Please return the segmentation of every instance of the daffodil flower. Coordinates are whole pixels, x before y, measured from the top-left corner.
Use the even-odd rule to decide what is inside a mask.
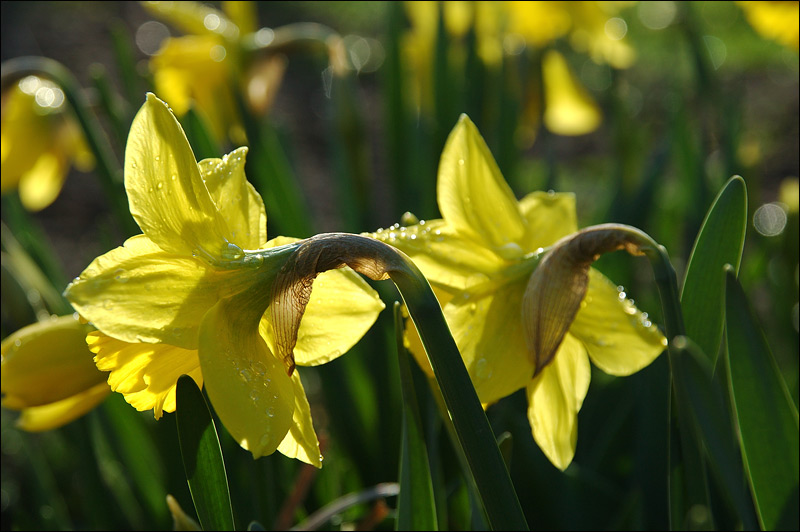
[[[528,415],[535,441],[554,465],[563,471],[573,460],[577,436],[577,417],[590,383],[590,360],[607,374],[628,375],[648,366],[663,350],[667,341],[616,285],[589,266],[597,253],[625,247],[639,254],[637,246],[610,236],[603,246],[588,247],[593,253],[577,256],[573,249],[584,249],[587,236],[577,231],[574,195],[533,192],[518,202],[504,180],[486,144],[472,122],[464,114],[447,140],[440,162],[437,189],[438,202],[443,218],[379,231],[374,236],[406,252],[431,282],[481,401],[488,405],[525,387],[529,403]],[[414,333],[406,337],[420,365],[430,373],[430,367]]]
[[[242,91],[253,112],[264,114],[268,111],[281,83],[286,64],[284,56],[269,56],[252,61],[242,61],[241,38],[256,31],[257,16],[255,2],[222,2],[223,12],[197,2],[166,2],[143,2],[150,12],[185,32],[185,36],[167,38],[150,62],[156,92],[170,104],[177,115],[182,116],[194,105],[197,112],[202,115],[219,141],[230,138],[237,142],[245,139],[233,91],[237,89],[236,79],[242,79]]]
[[[53,83],[35,76],[27,76],[5,94],[2,109],[2,130],[0,134],[2,174],[1,187],[3,195],[12,190],[18,190],[21,202],[28,210],[38,211],[50,205],[59,194],[71,166],[87,172],[94,166],[94,159],[75,121],[67,112],[64,93]]]
[[[247,148],[240,148],[222,158],[196,161],[183,131],[166,104],[150,93],[132,124],[125,155],[125,183],[131,212],[144,234],[129,238],[123,245],[95,259],[65,293],[76,309],[99,330],[87,338],[99,369],[110,372],[109,384],[139,410],[153,409],[156,417],[175,408],[176,381],[184,373],[205,387],[224,426],[241,445],[257,457],[276,451],[320,467],[321,459],[306,396],[294,364],[302,366],[322,364],[349,350],[372,324],[384,306],[375,292],[352,270],[345,268],[327,272],[318,277],[298,332],[293,358],[285,363],[276,355],[271,306],[274,297],[273,284],[299,244],[285,237],[266,241],[266,216],[262,200],[243,175]]]
[[[796,1],[775,1],[771,2],[737,1],[737,5],[742,8],[749,24],[762,36],[776,41],[788,48],[798,51],[798,45],[800,41],[800,30],[797,23],[800,12],[800,7]]]
[[[86,345],[85,336],[94,329],[74,316],[57,317],[26,326],[5,338],[0,349],[2,353],[2,370],[0,374],[3,407],[22,412],[16,423],[19,428],[28,431],[43,431],[57,428],[80,417],[101,403],[111,391],[106,381],[108,375],[98,370]]]

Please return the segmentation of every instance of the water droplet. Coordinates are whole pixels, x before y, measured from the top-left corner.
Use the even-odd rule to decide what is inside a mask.
[[[624,291],[620,291],[618,295],[618,299],[623,302],[626,298],[626,294]]]
[[[259,362],[261,361],[257,361],[252,363],[252,367],[256,374],[262,377],[264,376],[266,372],[266,368],[263,363]]]
[[[260,445],[263,446],[267,446],[268,442],[269,444],[270,438],[269,433],[265,433],[261,438],[260,441]]]
[[[475,314],[475,313],[477,309],[477,304],[473,302],[469,304],[469,310],[470,314]]]
[[[129,279],[125,274],[127,273],[125,269],[120,268],[114,271],[114,279],[119,282],[122,283],[126,283]]]
[[[177,175],[176,174],[172,174],[171,176],[171,180],[175,181],[177,179]]]
[[[14,342],[14,346],[15,348],[19,348],[22,344],[21,340],[20,339],[16,339]]]
[[[160,156],[155,156],[155,158],[154,158],[156,162],[160,161]]]
[[[459,165],[462,166],[465,164],[465,160],[463,159],[459,159],[458,162]]]
[[[241,378],[245,383],[249,383],[252,379],[252,374],[249,369],[244,368],[239,371],[239,374]]]
[[[159,182],[157,185],[157,187],[160,191],[163,187],[163,183]]]
[[[272,405],[265,410],[266,415],[271,418],[275,416],[274,408]]]
[[[111,300],[106,299],[106,300],[103,301],[102,306],[103,308],[107,310],[111,310],[113,308],[113,304]]]
[[[244,252],[240,247],[233,243],[228,242],[223,248],[221,255],[223,259],[228,260],[238,260],[244,256]]]
[[[255,390],[251,390],[249,396],[250,398],[254,403],[258,401],[259,397],[259,395],[257,391]]]

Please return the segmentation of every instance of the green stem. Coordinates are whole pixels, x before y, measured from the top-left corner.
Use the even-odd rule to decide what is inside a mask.
[[[412,261],[403,255],[406,268],[388,273],[401,294],[424,345],[465,455],[479,492],[491,527],[495,530],[527,530],[528,526],[492,430],[487,419],[438,302],[428,282]]]
[[[64,92],[65,97],[71,106],[85,135],[86,140],[96,159],[102,186],[122,229],[130,235],[140,232],[129,213],[123,186],[123,172],[110,147],[95,116],[89,111],[89,106],[77,80],[68,69],[61,64],[49,58],[29,56],[11,59],[3,63],[0,78],[0,86],[4,90],[17,80],[29,75],[43,76],[57,84]]]

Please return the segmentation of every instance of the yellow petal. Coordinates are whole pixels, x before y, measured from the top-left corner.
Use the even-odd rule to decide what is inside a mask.
[[[193,258],[164,252],[144,235],[129,238],[125,244],[95,259],[80,276],[68,286],[65,294],[76,309],[100,330],[121,340],[129,342],[163,342],[189,349],[196,349],[199,326],[203,316],[219,299],[243,289],[250,272],[241,270],[233,271],[215,271],[204,262]]]
[[[497,287],[481,294],[463,293],[449,302],[444,309],[445,316],[480,399],[484,403],[492,403],[525,386],[533,376],[534,367],[528,357],[521,319],[521,304],[525,279]]]
[[[560,135],[582,135],[592,132],[600,125],[602,118],[600,110],[587,91],[574,78],[563,56],[554,50],[550,50],[543,55],[542,63],[544,87],[545,105],[544,122],[549,130]]]
[[[5,193],[16,188],[22,175],[30,170],[42,154],[47,152],[53,141],[52,117],[40,115],[36,111],[37,106],[33,95],[22,91],[19,87],[15,85],[8,93],[3,104],[2,115],[2,124],[0,136],[2,173],[0,175],[0,189]],[[28,78],[19,83],[25,83]],[[32,76],[33,80],[39,79]]]
[[[590,269],[588,290],[569,332],[583,343],[593,363],[605,372],[613,375],[624,376],[636,372],[650,364],[666,347],[667,341],[657,328],[648,321],[646,316],[628,301],[612,282],[594,269]]]
[[[75,395],[54,403],[25,409],[15,423],[20,429],[32,432],[51,430],[64,425],[84,415],[102,402],[111,392],[107,384],[103,382]]]
[[[184,32],[198,35],[210,33],[224,36],[228,38],[235,38],[239,36],[239,30],[222,12],[199,2],[191,1],[149,1],[142,4],[149,12],[174,26]]]
[[[43,209],[51,204],[59,194],[66,178],[69,166],[65,156],[54,152],[45,152],[39,156],[32,168],[22,175],[19,184],[20,199],[26,209],[36,212]]]
[[[267,219],[264,205],[260,196],[246,179],[244,171],[248,147],[241,147],[220,159],[216,158],[203,160],[198,163],[201,176],[219,211],[226,222],[231,237],[231,241],[243,249],[259,249],[266,241],[266,227]]]
[[[526,195],[519,203],[519,210],[527,221],[526,233],[522,241],[522,246],[525,251],[530,252],[542,247],[546,247],[551,245],[561,238],[577,231],[577,219],[575,205],[575,195],[571,193],[557,193],[537,191]]]
[[[90,349],[94,354],[97,367],[103,371],[109,371],[108,383],[113,391],[123,394],[126,401],[139,411],[153,410],[155,418],[159,419],[164,411],[174,412],[176,404],[176,386],[178,378],[184,374],[190,375],[201,388],[203,383],[197,351],[184,349],[165,344],[129,343],[112,338],[97,331],[85,337]]]
[[[484,283],[507,265],[506,261],[489,249],[478,245],[461,235],[442,220],[429,220],[410,227],[381,230],[370,235],[401,250],[411,258],[431,283],[438,284],[453,290],[461,290]]]
[[[105,381],[107,376],[95,367],[85,341],[86,334],[94,329],[90,326],[81,323],[75,316],[66,316],[33,324],[20,329],[3,340],[1,349],[2,355],[2,371],[0,377],[4,407],[15,409],[50,404],[76,395]]]
[[[167,105],[152,94],[148,94],[147,100],[135,117],[129,134],[125,155],[125,182],[131,214],[148,237],[165,251],[186,255],[196,254],[218,258],[239,258],[241,250],[233,244],[224,219],[220,214],[202,180],[192,151],[181,127]]]
[[[511,258],[520,249],[518,243],[525,231],[525,222],[518,211],[516,198],[501,173],[485,142],[475,126],[466,115],[462,115],[447,139],[440,161],[437,186],[437,195],[439,207],[445,221],[462,236],[480,243],[505,257]]]
[[[566,469],[573,459],[577,440],[577,416],[589,387],[591,372],[590,364],[583,346],[568,333],[564,339],[552,363],[544,368],[542,372],[527,385],[527,394],[529,403],[528,416],[534,439],[538,445],[554,466],[562,470]]]
[[[296,401],[294,385],[285,372],[283,363],[274,356],[258,332],[258,322],[262,313],[241,297],[222,300],[208,312],[201,327],[199,356],[207,391],[215,410],[226,428],[242,447],[250,451],[254,458],[273,453],[284,439],[292,423]]]
[[[321,468],[322,462],[322,456],[320,452],[318,439],[314,430],[309,404],[298,373],[294,372],[291,378],[295,397],[295,409],[293,415],[293,422],[286,436],[277,449],[281,453],[289,458],[295,458],[316,467]]]

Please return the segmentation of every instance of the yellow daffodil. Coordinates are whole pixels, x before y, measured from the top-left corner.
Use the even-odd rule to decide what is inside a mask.
[[[245,139],[233,91],[237,89],[238,79],[242,79],[242,91],[253,111],[263,115],[268,111],[281,82],[285,68],[285,59],[281,56],[267,56],[245,65],[240,54],[240,38],[256,31],[257,15],[254,2],[222,2],[225,13],[196,2],[144,2],[144,6],[152,13],[187,33],[184,37],[167,38],[150,61],[156,92],[169,102],[177,116],[183,116],[193,105],[210,126],[218,141],[224,142],[228,137],[239,143]]]
[[[376,293],[352,270],[344,268],[319,275],[300,327],[292,364],[276,358],[270,307],[273,297],[273,282],[298,244],[281,237],[266,242],[266,216],[262,200],[244,177],[246,148],[240,148],[222,158],[196,161],[182,129],[164,102],[151,94],[133,121],[125,154],[125,182],[131,212],[144,234],[129,238],[123,245],[97,258],[67,289],[66,295],[80,313],[99,329],[87,338],[99,369],[110,371],[109,384],[139,410],[153,409],[156,416],[175,409],[175,386],[180,374],[190,374],[199,385],[204,384],[215,410],[232,436],[256,458],[276,451],[320,467],[321,458],[301,378],[290,368],[324,363],[347,351],[373,323],[383,306]]]
[[[28,210],[37,211],[49,206],[59,194],[71,166],[87,172],[94,166],[94,160],[77,125],[67,111],[63,92],[53,83],[34,76],[27,76],[3,95],[2,116],[2,130],[0,134],[2,174],[1,185],[3,195],[17,188],[21,202]]]
[[[590,383],[590,361],[611,375],[630,375],[651,363],[665,347],[665,338],[610,280],[587,265],[592,261],[555,251],[564,247],[555,243],[577,231],[574,195],[535,192],[517,201],[500,173],[491,153],[473,123],[464,115],[447,139],[439,167],[437,196],[443,218],[377,232],[374,236],[405,251],[417,264],[434,287],[481,402],[490,404],[524,387],[529,401],[528,415],[534,439],[553,464],[563,470],[573,461],[577,436],[577,416]],[[411,333],[407,340],[421,367],[432,372],[417,337]],[[576,289],[576,267],[585,269],[586,281]],[[553,259],[544,258],[548,246],[553,246]],[[627,246],[619,245],[602,248],[606,251]],[[566,307],[570,299],[575,305],[573,311]],[[542,286],[564,287],[542,291]],[[569,297],[571,290],[585,290]]]
[[[2,407],[22,411],[16,425],[26,431],[42,431],[57,428],[70,422],[85,414],[103,401],[111,391],[106,381],[107,375],[96,368],[84,338],[94,328],[80,321],[76,315],[53,318],[24,327],[2,341],[2,370],[1,375]]]
[[[758,33],[767,38],[774,40],[791,49],[798,50],[800,30],[798,23],[800,16],[800,4],[796,1],[771,1],[767,2],[747,1],[738,1],[737,4],[742,8],[749,23]]]

